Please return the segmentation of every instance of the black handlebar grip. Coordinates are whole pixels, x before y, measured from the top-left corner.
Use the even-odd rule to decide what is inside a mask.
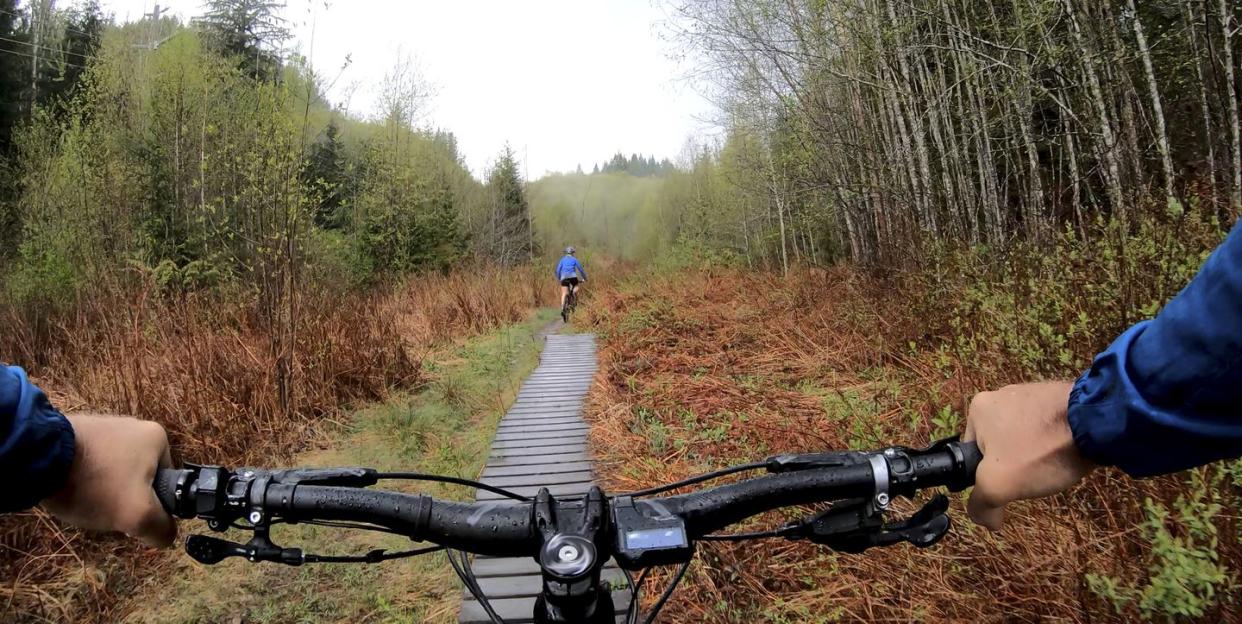
[[[153,487],[158,498],[165,511],[171,515],[176,516],[177,506],[177,501],[175,493],[177,482],[185,471],[174,469],[159,469],[153,483]]]
[[[963,463],[967,482],[973,484],[975,480],[976,469],[983,458],[983,456],[976,442],[972,441],[960,442],[960,448],[964,458]]]

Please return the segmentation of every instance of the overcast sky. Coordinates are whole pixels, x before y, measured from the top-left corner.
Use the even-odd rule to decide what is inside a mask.
[[[317,71],[331,81],[340,73],[329,95],[337,104],[347,100],[351,112],[373,115],[379,83],[401,53],[413,56],[437,91],[426,123],[455,132],[469,166],[478,175],[508,141],[521,159],[525,155],[532,180],[549,171],[570,171],[580,164],[587,169],[618,151],[676,158],[688,138],[704,130],[709,105],[680,79],[685,70],[670,58],[659,29],[665,11],[645,0],[288,0],[286,14],[302,52],[308,52]],[[103,8],[122,21],[137,20],[157,3],[152,0],[102,0]],[[158,4],[185,20],[200,12],[201,0],[161,0]],[[347,55],[353,62],[340,74]]]

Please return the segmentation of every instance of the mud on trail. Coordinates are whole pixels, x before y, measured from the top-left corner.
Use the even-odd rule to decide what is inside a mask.
[[[591,447],[607,491],[642,488],[780,452],[882,447],[891,444],[917,446],[960,430],[964,404],[979,385],[997,380],[971,381],[971,363],[937,361],[944,353],[920,352],[910,342],[928,326],[910,308],[850,271],[795,273],[788,278],[714,268],[679,272],[672,277],[643,273],[615,287],[597,290],[578,321],[599,336],[600,368],[587,408]],[[1127,622],[1138,618],[1133,606],[1120,612],[1086,585],[1088,573],[1105,574],[1131,582],[1145,581],[1153,556],[1141,531],[1144,497],[1172,502],[1187,476],[1137,482],[1103,469],[1069,495],[1013,506],[1006,532],[996,537],[966,521],[962,498],[952,497],[953,530],[938,546],[923,551],[904,545],[856,555],[838,554],[806,544],[775,540],[742,544],[702,543],[685,582],[661,617],[669,622],[996,621]],[[805,515],[806,510],[767,514],[733,530],[759,530]],[[1200,621],[1231,621],[1228,596]],[[1236,549],[1236,536],[1221,535],[1223,558]],[[917,504],[901,500],[893,517],[910,515]],[[660,593],[649,591],[646,606]]]

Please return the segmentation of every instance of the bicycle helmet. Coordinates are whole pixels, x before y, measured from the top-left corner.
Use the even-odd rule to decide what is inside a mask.
[[[570,255],[574,255],[576,250],[573,246],[567,246],[564,251],[565,254]]]

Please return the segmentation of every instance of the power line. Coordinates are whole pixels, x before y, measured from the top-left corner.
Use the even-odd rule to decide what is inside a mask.
[[[67,26],[63,26],[65,31],[70,32],[87,37],[95,37],[95,35],[79,30]],[[0,9],[0,13],[8,14],[15,17],[24,18],[26,15],[2,9]]]
[[[65,50],[39,45],[32,43],[4,37],[0,37],[0,41],[8,42],[13,44],[26,45],[36,49],[49,51],[55,53],[60,53],[79,57],[87,61],[91,60],[91,56]]]
[[[40,59],[34,55],[14,50],[0,48],[0,53],[4,53],[16,55],[36,60]],[[85,66],[72,63],[66,61],[62,61],[63,64],[80,69],[86,69]]]

